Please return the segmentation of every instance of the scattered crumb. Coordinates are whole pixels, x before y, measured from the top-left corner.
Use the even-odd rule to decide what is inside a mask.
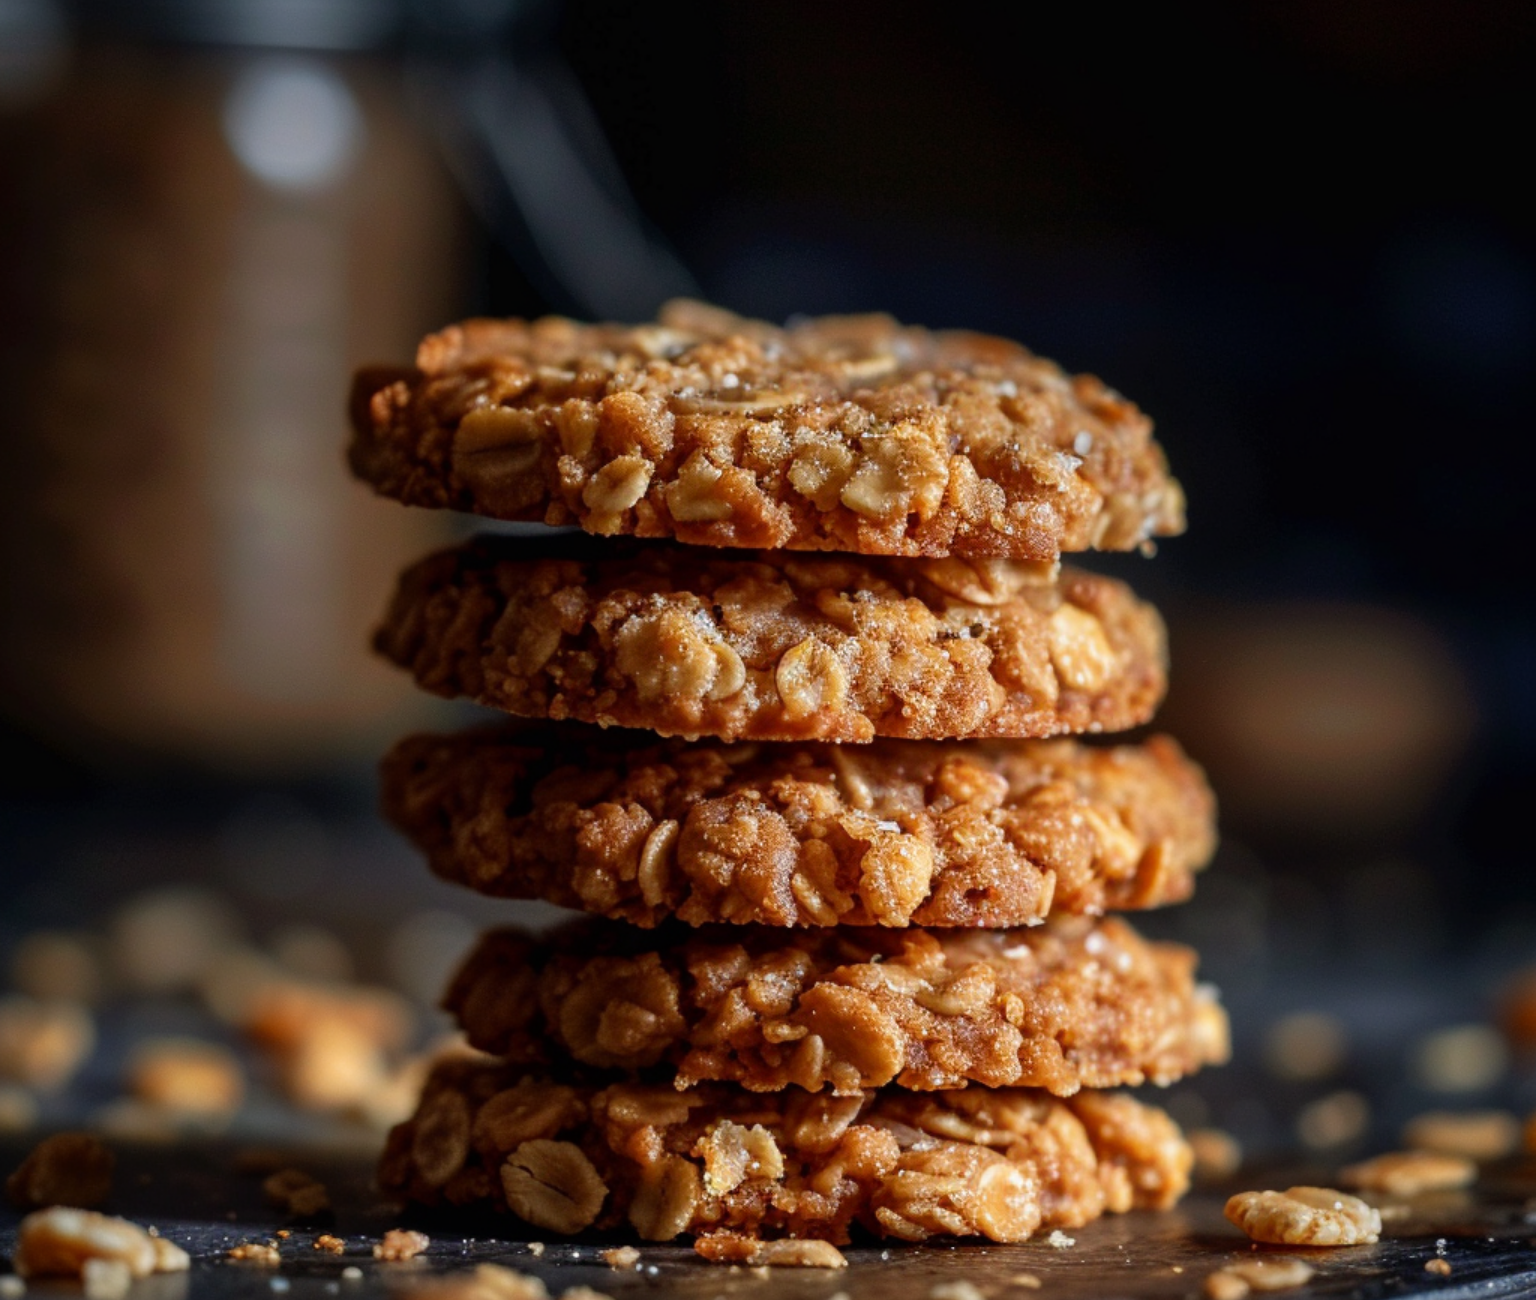
[[[341,1278],[345,1281],[354,1281],[361,1280],[363,1276],[361,1268],[354,1266],[346,1266],[341,1273]]]
[[[23,1133],[35,1126],[38,1119],[38,1106],[36,1100],[28,1090],[18,1085],[0,1083],[0,1134]]]
[[[1432,1111],[1423,1113],[1410,1120],[1403,1130],[1404,1144],[1420,1150],[1460,1156],[1479,1161],[1494,1160],[1512,1153],[1521,1142],[1521,1126],[1514,1114],[1502,1110]]]
[[[281,1262],[278,1247],[268,1243],[241,1242],[226,1253],[226,1258],[233,1262],[246,1263],[262,1267],[278,1267]]]
[[[1242,1155],[1241,1146],[1231,1134],[1217,1128],[1201,1128],[1192,1130],[1186,1135],[1194,1157],[1194,1176],[1201,1181],[1215,1181],[1234,1175],[1241,1165]]]
[[[1360,1138],[1365,1132],[1370,1122],[1370,1107],[1365,1097],[1356,1091],[1341,1090],[1314,1101],[1302,1109],[1296,1120],[1296,1133],[1302,1143],[1312,1150],[1327,1150],[1343,1146]]]
[[[1426,1261],[1424,1270],[1429,1273],[1444,1277],[1452,1275],[1453,1269],[1448,1260],[1437,1256]]]
[[[1379,1212],[1360,1199],[1333,1189],[1297,1185],[1285,1191],[1253,1191],[1240,1193],[1228,1199],[1224,1212],[1226,1217],[1255,1241],[1280,1245],[1330,1247],[1372,1243],[1379,1239],[1381,1224]]]
[[[291,1237],[291,1230],[285,1229],[278,1229],[274,1234],[278,1239],[285,1240]]]
[[[1052,1248],[1060,1250],[1075,1246],[1076,1242],[1075,1238],[1069,1236],[1059,1229],[1053,1229],[1046,1239],[1045,1244]]]
[[[390,1262],[403,1262],[414,1258],[428,1249],[431,1243],[427,1235],[416,1230],[392,1229],[386,1232],[380,1242],[373,1247],[374,1258]]]
[[[536,1258],[542,1257],[546,1248],[544,1243],[540,1241],[536,1241],[527,1243],[527,1248],[531,1254]]]
[[[133,1096],[143,1103],[179,1113],[203,1116],[227,1116],[237,1110],[243,1101],[245,1086],[243,1070],[233,1052],[219,1044],[188,1038],[149,1039],[136,1049],[128,1067],[128,1085]]]
[[[774,1266],[835,1269],[846,1268],[847,1261],[840,1251],[829,1242],[813,1239],[783,1239],[764,1241],[745,1233],[729,1230],[719,1230],[698,1236],[694,1246],[695,1253],[715,1264],[747,1265],[753,1268],[754,1276],[760,1268],[766,1277],[768,1268]]]
[[[184,1250],[162,1237],[153,1236],[133,1222],[82,1209],[56,1206],[28,1215],[18,1226],[12,1264],[21,1277],[56,1276],[83,1278],[87,1261],[115,1261],[125,1265],[132,1279],[144,1278],[153,1273],[186,1271],[191,1261]]]
[[[290,1167],[268,1176],[263,1183],[263,1191],[272,1204],[297,1217],[306,1218],[321,1214],[330,1209],[328,1192],[324,1185],[306,1172]]]
[[[929,1300],[986,1300],[984,1293],[971,1282],[964,1280],[935,1283],[929,1290]]]
[[[100,1205],[110,1194],[116,1160],[112,1151],[96,1137],[88,1133],[69,1132],[52,1135],[38,1144],[5,1182],[6,1196],[16,1208],[25,1210],[60,1205],[89,1209]]]
[[[1349,1166],[1339,1172],[1345,1186],[1381,1192],[1398,1197],[1410,1197],[1429,1191],[1463,1187],[1474,1181],[1477,1175],[1476,1165],[1467,1157],[1430,1151],[1389,1152]]]
[[[312,1243],[313,1249],[339,1255],[345,1252],[345,1240],[333,1234],[325,1233],[317,1236]]]
[[[0,1080],[21,1084],[40,1091],[52,1091],[66,1084],[95,1046],[95,1029],[91,1014],[78,1003],[63,1001],[42,1001],[16,995],[0,998]]]
[[[1026,1272],[1012,1274],[1008,1279],[1010,1285],[1026,1289],[1039,1289],[1042,1285],[1041,1280],[1037,1275]]]
[[[80,1273],[84,1294],[89,1300],[119,1300],[127,1294],[132,1284],[133,1276],[127,1264],[120,1260],[91,1258],[85,1261]]]
[[[641,1257],[641,1253],[636,1247],[628,1245],[603,1250],[600,1257],[611,1267],[618,1269],[626,1269],[638,1267]]]

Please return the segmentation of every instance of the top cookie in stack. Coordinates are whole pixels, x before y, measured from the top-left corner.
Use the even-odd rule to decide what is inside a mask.
[[[827,318],[779,328],[682,302],[648,326],[472,321],[425,340],[415,369],[365,371],[354,386],[352,468],[380,491],[410,503],[580,528],[600,536],[485,537],[426,558],[405,573],[374,644],[427,688],[565,727],[407,739],[385,762],[385,809],[445,877],[495,895],[544,899],[604,916],[537,942],[512,932],[489,935],[454,982],[447,1006],[496,1064],[447,1063],[428,1080],[417,1116],[393,1133],[380,1179],[415,1201],[488,1202],[551,1232],[627,1222],[652,1241],[692,1232],[710,1259],[752,1259],[777,1235],[845,1241],[851,1224],[910,1241],[946,1232],[1020,1241],[1041,1226],[1074,1227],[1106,1209],[1169,1205],[1186,1184],[1189,1150],[1160,1111],[1096,1089],[1176,1077],[1226,1056],[1226,1021],[1183,948],[1149,943],[1101,912],[1186,898],[1214,843],[1212,798],[1201,774],[1169,739],[1105,750],[1043,737],[1129,728],[1149,720],[1167,686],[1162,621],[1122,583],[1059,566],[1062,551],[1141,548],[1183,528],[1183,497],[1141,412],[1105,388],[998,338],[906,328],[885,317]]]

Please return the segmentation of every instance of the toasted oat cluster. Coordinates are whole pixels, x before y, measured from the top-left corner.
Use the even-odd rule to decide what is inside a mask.
[[[1025,737],[1126,728],[1148,720],[1166,689],[1165,639],[1158,614],[1115,580],[1070,570],[1053,576],[1022,564],[800,556],[782,552],[722,556],[675,546],[611,545],[602,554],[556,540],[547,558],[526,558],[533,547],[516,539],[487,537],[431,556],[406,571],[374,644],[385,656],[412,670],[419,685],[440,695],[462,695],[522,716],[647,728],[665,735],[714,735],[728,739],[869,741],[878,735],[910,738]]]
[[[578,525],[595,534],[667,537],[702,546],[829,550],[878,555],[1003,557],[1053,561],[1062,551],[1131,549],[1184,528],[1184,498],[1141,411],[1090,376],[1071,377],[1012,342],[973,333],[930,333],[878,315],[811,320],[783,329],[694,303],[677,302],[649,326],[581,325],[562,319],[465,322],[425,339],[413,369],[363,371],[353,388],[351,468],[382,493],[419,506],[449,507],[499,519]]]
[[[1028,1090],[967,1088],[935,1095],[887,1089],[848,1097],[800,1092],[765,1096],[718,1084],[678,1092],[670,1086],[623,1082],[598,1090],[525,1075],[504,1065],[454,1060],[430,1076],[417,1115],[392,1131],[380,1169],[380,1186],[422,1204],[493,1205],[542,1230],[564,1233],[628,1222],[645,1241],[668,1241],[680,1235],[726,1232],[846,1242],[852,1223],[910,1242],[944,1234],[1021,1242],[1041,1227],[1076,1227],[1104,1212],[1171,1205],[1186,1187],[1191,1157],[1176,1126],[1160,1111],[1121,1094],[1086,1092],[1066,1101]]]
[[[576,924],[543,941],[507,929],[486,935],[454,980],[444,1002],[477,1047],[519,1064],[575,1060],[598,1068],[633,1070],[666,1064],[679,1087],[721,1079],[763,1092],[794,1086],[846,1095],[887,1084],[924,1091],[966,1085],[1039,1087],[1061,1096],[1090,1088],[1169,1082],[1228,1055],[1227,1023],[1213,993],[1193,980],[1195,953],[1175,944],[1148,944],[1120,920],[1095,922],[1076,920],[1025,930],[950,931],[841,929],[791,932],[768,930],[686,931],[663,939],[601,921]]]
[[[671,916],[693,925],[721,922],[778,926],[1020,926],[1061,914],[1092,914],[1182,901],[1214,849],[1214,800],[1201,772],[1167,736],[1137,746],[1091,747],[1067,740],[970,743],[879,741],[862,747],[665,742],[567,727],[415,736],[398,743],[381,768],[385,815],[424,851],[437,875],[491,895],[540,899],[650,928]]]

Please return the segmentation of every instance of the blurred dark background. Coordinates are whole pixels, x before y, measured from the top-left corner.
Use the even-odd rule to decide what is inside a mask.
[[[439,887],[373,817],[371,761],[404,728],[468,715],[418,698],[365,653],[367,631],[401,562],[465,525],[373,500],[342,471],[343,399],[353,365],[407,358],[422,332],[468,313],[646,318],[667,295],[692,292],[751,315],[884,310],[912,323],[991,330],[1107,380],[1149,411],[1190,500],[1190,533],[1143,557],[1091,557],[1159,603],[1172,627],[1175,687],[1161,719],[1208,767],[1223,804],[1224,850],[1193,903],[1144,927],[1195,941],[1235,1010],[1240,1053],[1256,1061],[1264,1029],[1292,1010],[1323,1011],[1354,1034],[1358,1060],[1396,1071],[1440,1029],[1489,1022],[1508,973],[1536,959],[1536,887],[1531,884],[1532,616],[1525,546],[1536,284],[1528,171],[1536,8],[1516,2],[1301,0],[1213,9],[870,4],[628,5],[605,0],[60,3],[0,0],[0,392],[0,611],[0,953],[38,926],[96,928],[143,889],[196,884],[230,902],[254,943],[301,918],[325,920],[367,976],[427,991],[475,925],[510,912]],[[1255,1140],[1278,1140],[1301,1097],[1219,1117]],[[1526,1089],[1501,1059],[1462,1092]],[[1316,1087],[1344,1088],[1340,1056]]]

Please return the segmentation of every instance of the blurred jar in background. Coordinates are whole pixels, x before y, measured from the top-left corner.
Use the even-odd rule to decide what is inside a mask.
[[[406,110],[396,71],[371,49],[387,9],[355,0],[143,6],[157,26],[89,28],[78,37],[40,0],[0,0],[0,302],[6,430],[0,453],[0,706],[20,727],[82,755],[152,752],[246,770],[303,771],[372,752],[430,704],[368,654],[367,639],[400,567],[442,537],[442,517],[377,500],[347,477],[342,458],[348,376],[359,363],[409,357],[420,334],[460,312],[461,209],[450,181]]]

